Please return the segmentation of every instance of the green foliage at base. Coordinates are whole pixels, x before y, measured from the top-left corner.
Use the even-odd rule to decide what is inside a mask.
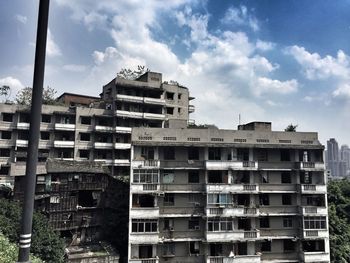
[[[17,261],[18,257],[18,247],[14,244],[9,241],[1,232],[0,234],[0,262],[5,263],[12,263]],[[42,260],[32,255],[31,254],[30,261],[31,259],[31,263],[44,263]]]
[[[345,263],[350,262],[350,180],[342,180],[340,181],[333,181],[329,182],[328,187],[329,224],[330,240],[330,244],[331,262],[338,263]]]
[[[64,262],[64,240],[59,237],[59,236],[48,224],[47,218],[40,213],[35,212],[33,218],[33,224],[32,239],[31,252],[36,256],[48,263],[59,263]],[[11,243],[17,243],[20,231],[21,208],[19,203],[0,198],[0,231]]]

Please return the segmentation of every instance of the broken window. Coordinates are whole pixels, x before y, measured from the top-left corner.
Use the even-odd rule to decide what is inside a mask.
[[[166,92],[165,96],[166,94],[165,98],[166,97],[167,100],[174,100],[174,93],[170,92]]]
[[[93,198],[93,194],[92,191],[88,190],[80,190],[78,194],[78,205],[82,207],[92,207],[96,206],[96,199]]]

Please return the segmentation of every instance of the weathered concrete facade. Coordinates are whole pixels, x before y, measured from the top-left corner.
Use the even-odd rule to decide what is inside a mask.
[[[289,132],[273,132],[269,123],[252,123],[237,130],[201,129],[175,129],[135,128],[132,132],[130,195],[129,262],[206,262],[210,263],[233,262],[329,262],[329,243],[327,213],[326,182],[323,154],[323,146],[318,142],[317,133]]]

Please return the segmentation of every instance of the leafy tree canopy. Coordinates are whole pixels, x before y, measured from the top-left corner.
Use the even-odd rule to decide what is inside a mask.
[[[32,90],[34,90],[30,87],[26,87],[17,92],[15,100],[16,102],[17,103],[23,105],[29,105],[31,104],[32,94]],[[54,105],[58,104],[55,99],[55,98],[57,91],[54,89],[48,86],[45,90],[45,87],[43,90],[43,95],[42,99],[43,99],[42,103],[45,104],[50,105]]]
[[[33,224],[31,252],[36,256],[48,263],[60,263],[64,262],[64,242],[57,233],[53,231],[51,227],[48,226],[48,222],[46,217],[40,213],[35,212],[33,218]],[[4,199],[0,199],[0,231],[11,243],[17,243],[20,231],[21,206],[16,202]]]
[[[286,132],[296,132],[296,127],[297,129],[298,125],[289,124],[285,129]]]

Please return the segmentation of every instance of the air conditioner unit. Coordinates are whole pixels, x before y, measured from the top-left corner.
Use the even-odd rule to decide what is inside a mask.
[[[165,193],[163,192],[159,192],[158,195],[160,197],[164,197],[165,195]]]
[[[198,225],[193,228],[196,230],[200,230],[200,226]]]

